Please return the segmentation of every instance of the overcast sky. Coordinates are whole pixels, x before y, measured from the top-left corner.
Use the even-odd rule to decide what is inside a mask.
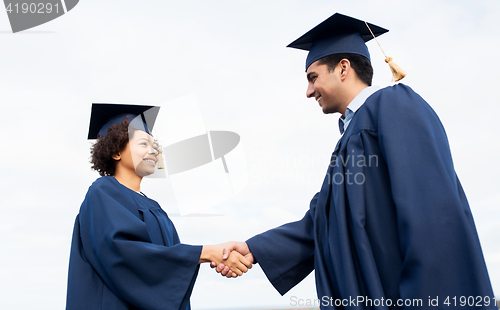
[[[233,240],[243,240],[273,227],[302,218],[313,195],[319,190],[333,149],[340,136],[337,124],[338,115],[324,115],[316,102],[306,98],[305,52],[284,47],[317,24],[337,11],[391,30],[378,39],[384,50],[409,74],[402,82],[417,91],[437,112],[447,131],[456,170],[470,203],[494,290],[500,295],[500,227],[499,100],[495,94],[500,84],[498,60],[500,2],[496,0],[460,1],[455,0],[381,1],[180,1],[82,0],[75,8],[60,18],[24,32],[12,34],[6,12],[0,12],[0,88],[2,113],[0,128],[6,135],[2,140],[0,190],[1,201],[0,232],[0,309],[63,309],[65,304],[68,259],[74,221],[86,191],[98,174],[90,170],[88,131],[91,103],[100,102],[166,105],[173,100],[188,95],[195,95],[206,130],[231,130],[242,137],[239,147],[244,155],[248,179],[246,187],[228,200],[213,207],[221,216],[190,217],[172,216],[182,241],[191,244],[210,244]],[[220,309],[286,307],[293,296],[310,300],[316,297],[313,275],[282,297],[276,292],[258,266],[243,277],[232,280],[224,279],[203,264],[192,297],[193,309]],[[180,213],[162,180],[149,180],[143,183],[143,192],[160,202],[165,210],[173,215]],[[374,84],[383,87],[392,84],[390,71],[376,42],[368,42],[375,71]]]

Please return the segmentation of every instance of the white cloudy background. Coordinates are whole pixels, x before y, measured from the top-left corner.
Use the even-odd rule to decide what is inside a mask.
[[[409,73],[403,81],[424,97],[438,113],[448,133],[456,169],[471,205],[494,290],[500,292],[499,160],[500,108],[498,96],[500,64],[496,59],[500,45],[499,22],[500,4],[497,0],[459,1],[444,0],[386,1],[180,1],[82,0],[72,11],[56,20],[24,32],[12,34],[6,13],[0,11],[0,93],[2,120],[0,198],[0,309],[63,309],[65,304],[67,269],[73,222],[88,187],[98,175],[90,170],[87,134],[91,102],[161,104],[185,95],[195,94],[208,130],[231,130],[240,134],[249,173],[248,187],[230,200],[214,207],[223,217],[172,217],[182,240],[192,244],[209,244],[232,240],[243,240],[275,226],[301,218],[308,208],[309,200],[320,187],[332,151],[338,138],[337,115],[323,115],[316,102],[305,97],[306,85],[304,70],[305,52],[286,48],[287,44],[335,12],[355,16],[391,30],[379,39],[385,52]],[[193,309],[241,309],[288,306],[291,296],[315,299],[314,278],[310,276],[282,298],[273,288],[258,266],[242,278],[227,280],[217,275],[205,264],[201,269],[192,297]],[[390,72],[376,43],[369,42],[375,72],[374,85],[385,86],[392,84]],[[176,212],[171,206],[163,205],[167,211]],[[148,195],[148,182],[142,189]]]

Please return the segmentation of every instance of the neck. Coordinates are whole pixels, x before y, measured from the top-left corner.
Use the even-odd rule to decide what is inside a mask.
[[[361,82],[357,81],[357,82],[352,84],[352,86],[347,88],[348,92],[346,94],[345,101],[346,103],[341,112],[342,116],[345,117],[345,113],[347,109],[348,106],[361,91],[368,87],[369,86]]]
[[[135,171],[132,173],[125,171],[121,169],[117,169],[114,176],[119,183],[130,189],[135,191],[140,192],[140,186],[142,179],[142,177],[141,177],[135,173]]]

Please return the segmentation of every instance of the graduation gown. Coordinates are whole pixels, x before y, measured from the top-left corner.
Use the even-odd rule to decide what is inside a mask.
[[[429,299],[438,298],[438,309],[460,308],[458,301],[461,296],[474,298],[481,309],[496,309],[493,299],[486,308],[485,297],[494,298],[475,226],[467,200],[454,169],[445,131],[438,117],[430,106],[408,86],[399,84],[378,91],[371,95],[357,111],[335,150],[320,192],[315,195],[303,219],[268,231],[248,240],[247,244],[273,286],[283,295],[314,269],[318,296],[322,309],[371,309],[378,305],[377,309],[397,308],[397,299],[403,300],[398,304],[403,306],[407,299],[422,299],[422,304],[418,307],[407,302],[408,308],[429,308]],[[373,301],[352,303],[359,296]],[[389,299],[392,306],[380,302]]]
[[[70,257],[67,296],[67,310],[80,309],[91,310],[148,309],[183,310],[190,309],[189,300],[199,268],[199,259],[202,247],[181,244],[178,235],[172,222],[156,202],[133,191],[122,185],[113,177],[101,177],[92,184],[87,193],[75,222]]]

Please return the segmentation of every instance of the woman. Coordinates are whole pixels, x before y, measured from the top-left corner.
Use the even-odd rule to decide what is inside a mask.
[[[189,300],[201,262],[221,263],[223,245],[211,246],[196,246],[181,244],[173,223],[157,203],[140,192],[140,185],[143,177],[154,173],[158,156],[157,147],[146,124],[152,126],[159,110],[144,106],[120,105],[99,105],[93,104],[89,138],[98,138],[91,151],[91,165],[102,177],[96,180],[89,189],[76,220],[73,235],[68,278],[67,309],[105,310],[132,309],[154,309],[183,310],[190,309]],[[239,275],[251,268],[251,261],[233,251],[224,264],[230,266],[234,276]]]

